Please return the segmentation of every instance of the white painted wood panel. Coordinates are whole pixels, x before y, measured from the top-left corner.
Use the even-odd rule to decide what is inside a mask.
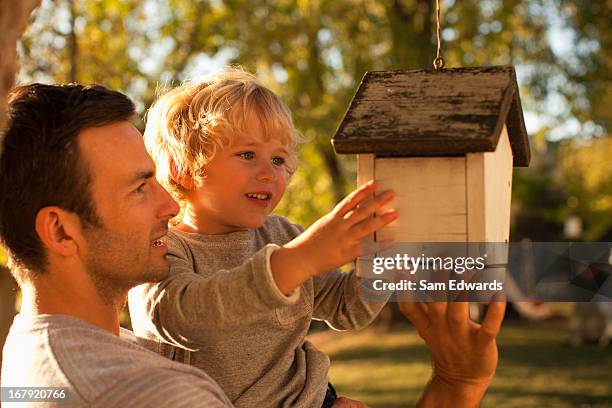
[[[467,176],[468,230],[467,238],[468,242],[481,242],[492,243],[509,241],[511,206],[511,194],[513,163],[512,152],[506,127],[504,126],[495,152],[467,154]],[[498,246],[487,248],[488,259],[487,264],[507,264],[507,248]]]
[[[467,179],[466,183],[467,187],[468,241],[473,242],[507,242],[509,237],[512,173],[512,153],[506,128],[504,126],[496,151],[488,153],[473,153],[467,154]]]
[[[438,242],[443,241],[458,242],[465,241],[467,232],[466,217],[467,212],[465,186],[465,157],[415,157],[411,158],[376,158],[375,163],[375,175],[381,189],[393,189],[396,193],[396,199],[389,205],[399,210],[400,214],[399,219],[375,235],[377,240],[393,239],[397,242]]]

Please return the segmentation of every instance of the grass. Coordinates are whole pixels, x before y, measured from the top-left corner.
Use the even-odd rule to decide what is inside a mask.
[[[558,322],[520,323],[513,322],[505,324],[498,339],[500,358],[497,374],[482,403],[482,407],[598,407],[612,407],[612,346],[606,349],[590,346],[573,349],[562,346],[567,333],[565,323]],[[343,333],[328,331],[312,334],[309,339],[331,357],[330,379],[340,394],[363,401],[371,407],[388,408],[414,406],[431,373],[429,355],[424,344],[413,330],[408,328],[387,333],[378,332],[371,329],[359,332]]]

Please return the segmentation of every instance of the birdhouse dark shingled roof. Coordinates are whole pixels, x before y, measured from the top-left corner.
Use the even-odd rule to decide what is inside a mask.
[[[513,155],[514,166],[528,166],[530,159],[530,151],[523,116],[516,75],[513,66],[498,67],[445,69],[440,71],[422,70],[398,71],[375,71],[366,73],[332,141],[337,153],[369,153],[387,156],[445,156],[462,155],[472,152],[488,152],[495,151],[504,123],[507,128]]]

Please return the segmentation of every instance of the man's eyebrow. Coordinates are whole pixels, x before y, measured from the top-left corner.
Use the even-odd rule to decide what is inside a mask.
[[[155,173],[151,170],[146,170],[144,171],[140,171],[134,174],[130,179],[128,184],[130,185],[140,180],[145,180],[154,177]]]

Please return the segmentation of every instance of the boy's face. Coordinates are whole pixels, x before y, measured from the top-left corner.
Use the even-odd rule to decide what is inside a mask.
[[[283,196],[288,178],[287,163],[289,155],[286,145],[278,138],[273,137],[266,141],[263,129],[259,120],[252,115],[247,122],[247,135],[238,135],[230,146],[218,152],[204,170],[204,178],[201,186],[188,193],[186,198],[190,205],[199,232],[209,234],[222,234],[248,228],[256,228],[261,226]]]

